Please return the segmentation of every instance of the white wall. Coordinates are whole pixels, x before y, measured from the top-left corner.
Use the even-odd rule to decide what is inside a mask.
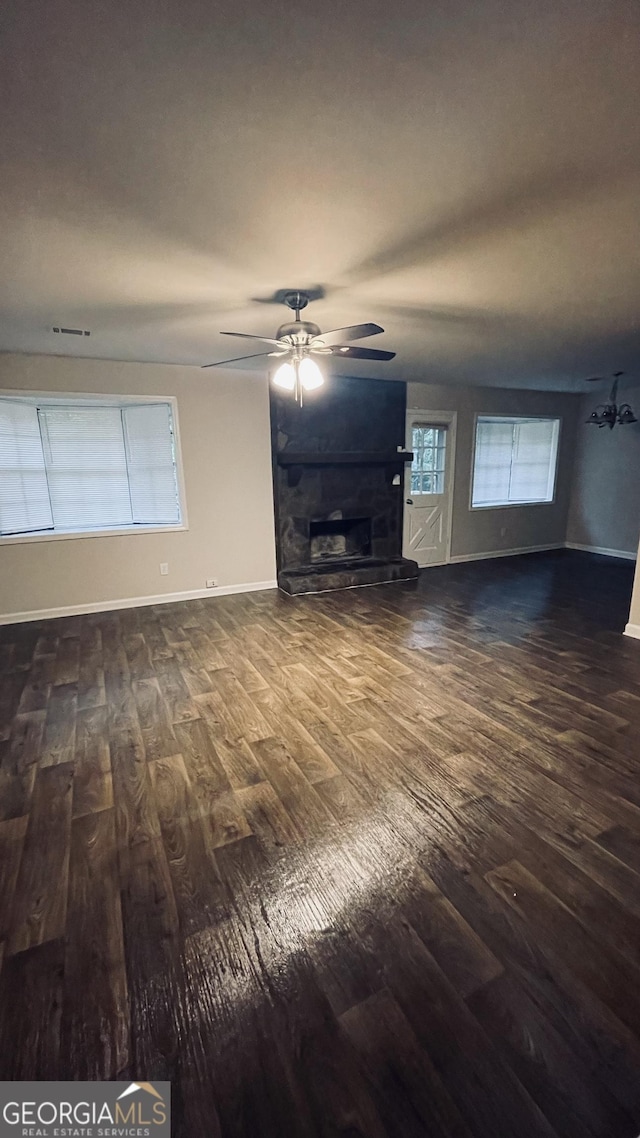
[[[589,395],[581,397],[567,535],[568,542],[636,555],[640,533],[640,423],[620,427],[599,429],[584,422],[601,396]]]
[[[177,397],[189,527],[187,531],[53,540],[0,546],[0,616],[71,606],[82,606],[125,599],[204,590],[206,578],[216,577],[221,587],[275,581],[275,558],[271,471],[268,390],[264,375],[180,366],[122,363],[61,357],[0,354],[0,389]],[[160,576],[159,563],[169,562],[169,576]]]
[[[453,502],[452,557],[464,557],[485,553],[532,549],[547,545],[561,545],[565,542],[578,400],[572,395],[534,391],[409,384],[406,406],[432,412],[457,410],[457,443]],[[494,509],[470,510],[470,494],[475,414],[550,415],[562,418],[555,502],[549,504],[505,507]]]
[[[187,532],[149,533],[0,545],[0,617],[75,606],[114,604],[122,600],[204,591],[206,578],[216,577],[222,587],[275,581],[275,560],[268,393],[265,375],[154,364],[131,364],[50,356],[0,355],[0,389],[177,397],[189,524]],[[564,543],[566,532],[577,402],[575,396],[540,392],[411,384],[408,388],[408,407],[458,411],[458,441],[455,479],[452,555],[457,557]],[[554,504],[470,512],[469,495],[475,413],[552,414],[562,417],[558,486]],[[159,563],[169,562],[169,576],[160,576]]]

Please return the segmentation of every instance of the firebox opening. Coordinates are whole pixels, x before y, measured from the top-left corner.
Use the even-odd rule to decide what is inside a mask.
[[[356,518],[334,518],[310,521],[309,527],[310,549],[310,562],[340,560],[367,557],[371,555],[371,517],[358,517]]]

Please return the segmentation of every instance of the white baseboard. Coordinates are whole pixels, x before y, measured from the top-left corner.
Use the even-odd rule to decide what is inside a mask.
[[[570,542],[565,542],[565,548],[581,551],[607,556],[620,558],[635,561],[637,558],[637,552],[632,552]]]
[[[510,556],[515,556],[564,548],[635,561],[638,554],[627,551],[623,551],[568,542],[541,545],[459,555],[450,556],[449,563],[457,563]]]
[[[625,628],[624,634],[630,637],[640,640],[640,625],[628,623]]]
[[[273,580],[216,587],[164,594],[87,603],[63,607],[5,614],[0,614],[0,625],[4,625],[57,618],[75,615],[83,615],[129,608],[153,606],[167,603],[273,589],[277,588],[277,582]]]
[[[459,563],[487,559],[491,559],[547,551],[564,548],[565,543],[555,543],[542,545],[483,552],[450,556],[449,563]]]

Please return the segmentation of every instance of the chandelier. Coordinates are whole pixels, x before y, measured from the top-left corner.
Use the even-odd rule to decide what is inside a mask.
[[[598,405],[589,416],[585,423],[594,424],[600,428],[605,427],[612,429],[616,424],[623,425],[635,423],[637,420],[629,403],[617,404],[618,379],[625,373],[617,372],[612,375],[614,380],[611,390],[608,403]],[[593,377],[589,382],[601,381],[603,377]]]

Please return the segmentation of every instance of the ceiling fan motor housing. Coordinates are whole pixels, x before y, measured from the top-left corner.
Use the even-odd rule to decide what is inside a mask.
[[[275,338],[279,340],[289,338],[298,343],[303,343],[310,339],[320,335],[320,329],[318,325],[309,321],[294,321],[283,324],[279,327]]]

